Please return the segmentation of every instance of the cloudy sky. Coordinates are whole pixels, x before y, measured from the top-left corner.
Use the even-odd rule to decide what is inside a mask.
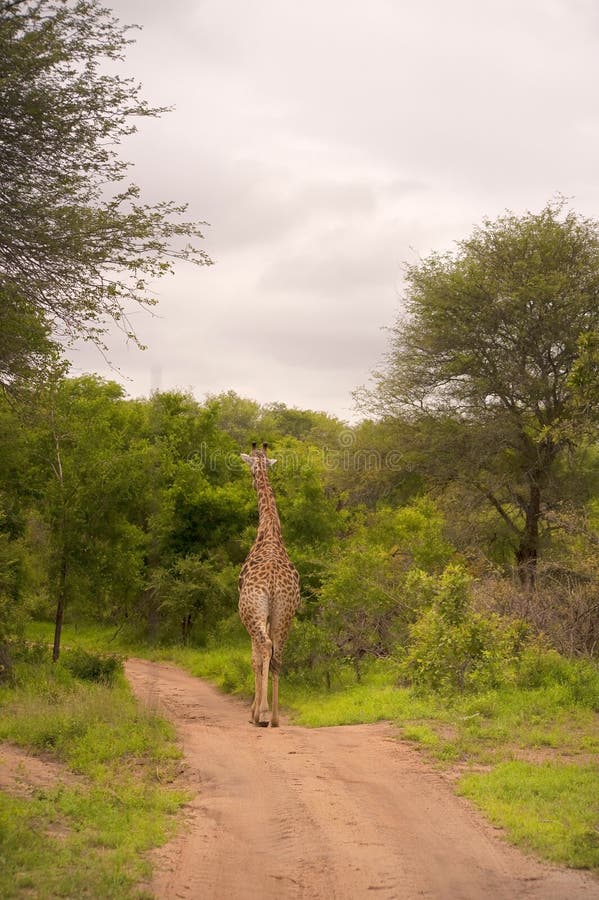
[[[196,397],[229,389],[256,400],[324,410],[349,420],[353,415],[352,392],[381,360],[387,341],[384,327],[392,324],[401,306],[403,265],[468,235],[484,216],[539,209],[558,192],[568,195],[579,212],[599,218],[599,4],[591,0],[206,0],[106,0],[121,21],[144,26],[128,55],[126,70],[143,84],[144,96],[156,105],[175,105],[175,110],[156,121],[144,122],[123,152],[135,165],[133,175],[148,200],[170,199],[189,203],[189,217],[207,221],[204,246],[216,264],[204,269],[181,263],[175,275],[155,286],[160,299],[156,317],[138,312],[133,322],[148,350],[142,353],[115,336],[110,354],[130,395],[146,395],[155,388],[192,390]],[[74,368],[116,377],[90,347],[73,353]]]

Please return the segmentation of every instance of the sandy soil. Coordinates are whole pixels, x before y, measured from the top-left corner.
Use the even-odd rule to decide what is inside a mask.
[[[514,849],[463,800],[453,794],[449,785],[422,761],[416,752],[396,740],[390,725],[350,726],[311,730],[284,724],[278,729],[258,729],[248,723],[249,707],[174,667],[130,659],[126,672],[138,696],[174,721],[183,744],[188,780],[196,793],[188,809],[187,823],[178,838],[156,853],[153,889],[158,899],[197,898],[204,900],[248,900],[252,898],[319,898],[349,900],[368,897],[449,900],[520,900],[571,900],[599,898],[599,882],[587,874],[544,865]]]

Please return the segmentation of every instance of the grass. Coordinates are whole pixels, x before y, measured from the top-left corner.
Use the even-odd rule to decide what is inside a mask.
[[[294,722],[310,727],[390,721],[398,727],[398,734],[454,778],[457,791],[470,799],[517,844],[533,850],[541,857],[570,866],[599,870],[599,769],[596,761],[599,748],[599,672],[591,664],[567,660],[550,651],[526,656],[511,682],[499,688],[479,693],[441,697],[397,685],[396,669],[391,661],[380,660],[364,666],[362,681],[358,684],[350,667],[338,671],[331,691],[299,675],[282,676],[281,699]],[[250,697],[253,689],[248,639],[202,650],[185,648],[133,649],[139,655],[170,660],[228,692]],[[115,632],[83,629],[78,635],[66,628],[65,643],[93,646]]]
[[[175,775],[180,754],[170,724],[138,707],[122,675],[118,675],[113,686],[85,682],[76,678],[61,664],[53,665],[37,651],[38,659],[18,662],[15,667],[16,686],[0,688],[0,739],[27,748],[31,753],[50,757],[64,764],[65,783],[33,790],[30,796],[22,797],[0,792],[0,894],[3,898],[46,897],[134,898],[144,896],[137,886],[149,876],[149,864],[144,853],[165,841],[172,832],[185,795],[168,787]]]
[[[502,826],[513,841],[552,861],[581,868],[597,868],[599,860],[599,768],[594,764],[581,765],[550,762],[535,764],[519,761],[507,761],[499,764],[487,774],[471,774],[461,779],[459,792],[477,804],[494,823]]]
[[[62,649],[75,647],[95,651],[122,653],[129,655],[140,651],[140,641],[131,638],[130,634],[126,629],[87,622],[83,624],[64,623],[62,631],[61,645]],[[52,645],[54,637],[54,623],[46,621],[28,621],[26,631],[26,636],[29,641]]]

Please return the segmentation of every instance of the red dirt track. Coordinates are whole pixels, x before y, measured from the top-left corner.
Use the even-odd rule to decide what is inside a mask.
[[[599,898],[599,882],[588,874],[546,866],[512,848],[411,749],[395,739],[392,727],[383,724],[309,729],[284,724],[278,729],[259,729],[248,723],[249,706],[219,693],[216,689],[172,666],[129,659],[125,672],[139,698],[174,722],[182,742],[188,781],[195,795],[189,806],[185,827],[174,841],[154,853],[155,876],[152,889],[158,899],[193,898],[200,900],[288,900],[350,900],[373,897],[400,900],[431,898],[435,900],[571,900]]]

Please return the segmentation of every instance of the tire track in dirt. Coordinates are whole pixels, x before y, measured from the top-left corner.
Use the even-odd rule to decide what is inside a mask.
[[[139,699],[168,717],[175,725],[182,742],[189,785],[197,792],[189,805],[186,824],[179,836],[154,854],[155,875],[152,888],[158,899],[193,898],[204,900],[250,900],[257,897],[296,900],[350,900],[380,896],[381,900],[480,900],[591,900],[599,897],[599,882],[588,874],[544,865],[511,847],[412,750],[394,739],[392,727],[383,724],[309,729],[284,724],[278,729],[257,729],[248,723],[249,707],[175,667],[133,659],[126,663],[126,673]]]

